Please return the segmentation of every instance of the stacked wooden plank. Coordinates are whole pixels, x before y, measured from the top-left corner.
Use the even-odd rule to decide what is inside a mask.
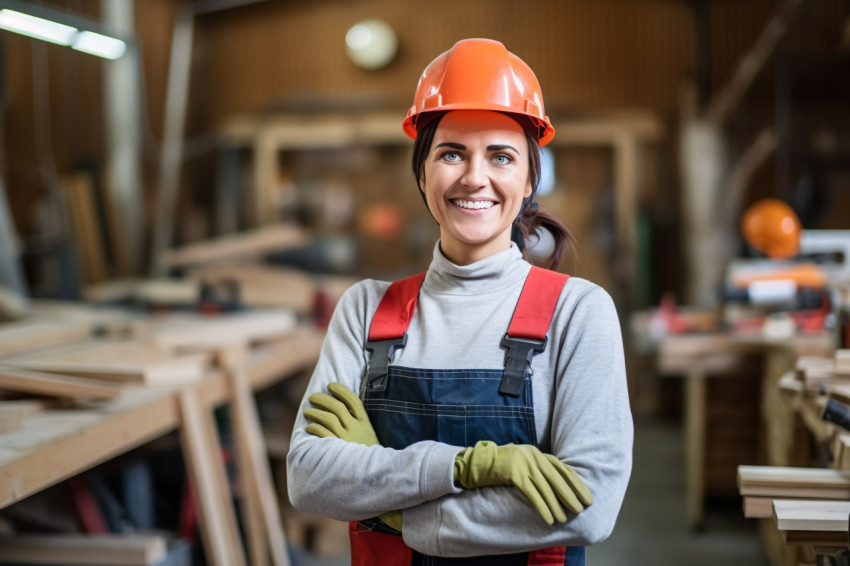
[[[848,546],[848,517],[850,513],[850,471],[830,469],[765,466],[740,466],[738,472],[739,490],[744,499],[744,513],[747,518],[772,519],[786,544],[812,547],[815,553],[822,553]]]
[[[123,383],[166,384],[192,383],[200,380],[207,368],[209,356],[202,354],[175,356],[155,344],[132,339],[119,339],[107,340],[89,339],[68,345],[40,350],[0,361],[3,365],[30,370]]]
[[[830,553],[837,549],[844,549],[848,547],[848,517],[850,517],[850,501],[796,500],[775,500],[773,504],[773,514],[777,527],[783,534],[787,544],[808,545],[814,547],[817,554]]]
[[[834,356],[800,356],[795,365],[797,379],[803,384],[804,391],[811,393],[826,393],[835,386],[842,385],[850,385],[850,350],[844,349],[835,351]]]
[[[744,497],[744,513],[746,518],[768,518],[772,516],[773,510],[772,502],[779,499],[786,500],[796,499],[803,500],[850,500],[850,471],[830,469],[768,466],[738,466],[738,487],[740,495]]]
[[[0,324],[0,433],[16,430],[49,404],[44,399],[71,401],[109,400],[118,398],[126,386],[179,386],[200,381],[214,362],[214,349],[231,344],[247,345],[288,336],[296,327],[296,316],[288,309],[276,309],[259,312],[247,311],[224,315],[187,314],[140,318],[124,317],[119,337],[93,335],[107,326],[115,329],[115,319],[80,304],[39,304],[39,312],[23,320]]]

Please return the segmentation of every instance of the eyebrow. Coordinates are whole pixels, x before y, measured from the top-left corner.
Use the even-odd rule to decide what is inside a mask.
[[[487,146],[487,151],[494,151],[511,150],[519,155],[519,151],[515,147],[508,144],[495,144]],[[453,142],[443,142],[435,146],[435,149],[438,149],[442,147],[447,147],[460,150],[466,150],[467,146],[459,143]]]

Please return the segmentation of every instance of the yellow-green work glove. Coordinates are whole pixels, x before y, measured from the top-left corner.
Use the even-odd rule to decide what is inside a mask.
[[[318,392],[310,396],[307,400],[316,407],[304,410],[304,417],[313,422],[306,427],[307,432],[320,437],[333,437],[352,442],[370,446],[379,444],[376,434],[368,418],[365,408],[357,395],[342,384],[335,382],[328,384],[328,389],[333,396]],[[402,529],[402,511],[391,511],[379,516],[380,520],[400,533]]]
[[[466,488],[513,485],[520,490],[547,524],[552,525],[555,519],[563,524],[568,519],[564,509],[576,514],[594,501],[591,492],[573,469],[559,461],[555,456],[543,453],[534,446],[509,444],[500,446],[490,441],[480,441],[473,447],[467,448],[456,456],[454,467],[455,482]]]
[[[340,383],[335,382],[328,385],[328,390],[332,395],[321,393],[312,394],[307,400],[316,407],[304,410],[304,417],[313,422],[306,427],[307,432],[320,437],[335,437],[347,441],[370,446],[379,444],[378,440],[362,402],[356,394]]]

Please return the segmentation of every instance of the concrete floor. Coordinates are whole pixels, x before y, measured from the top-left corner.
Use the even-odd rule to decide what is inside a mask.
[[[677,423],[647,419],[636,422],[634,467],[629,489],[616,527],[611,537],[601,544],[587,549],[587,564],[601,566],[628,564],[635,566],[718,566],[769,566],[757,536],[755,521],[744,520],[738,500],[724,505],[712,501],[707,505],[705,525],[696,532],[688,526],[685,499],[685,482],[682,429]],[[319,557],[293,552],[293,566],[348,566],[349,557]]]

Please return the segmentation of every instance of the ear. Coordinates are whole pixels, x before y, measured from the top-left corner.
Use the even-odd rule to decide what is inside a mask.
[[[523,196],[524,198],[528,198],[532,196],[533,194],[533,189],[530,178],[527,181],[525,189]]]

